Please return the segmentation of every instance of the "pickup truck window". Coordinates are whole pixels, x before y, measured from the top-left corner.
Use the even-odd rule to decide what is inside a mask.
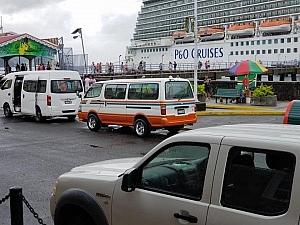
[[[140,188],[153,191],[191,199],[196,200],[201,200],[204,182],[207,164],[210,149],[210,145],[200,145],[197,143],[179,143],[166,147],[164,150],[143,167]]]
[[[281,215],[288,211],[289,206],[296,160],[295,156],[291,153],[247,148],[241,147],[233,147],[229,152],[226,168],[221,200],[221,204],[226,207],[245,211],[268,216]]]

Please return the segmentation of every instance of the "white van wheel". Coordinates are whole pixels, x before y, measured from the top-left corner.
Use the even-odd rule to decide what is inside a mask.
[[[99,118],[95,115],[94,114],[90,114],[88,117],[87,121],[87,125],[90,130],[93,131],[98,131],[100,128],[101,127]]]
[[[135,121],[134,128],[135,132],[138,137],[145,137],[150,134],[150,129],[148,123],[143,119],[138,119]]]
[[[8,104],[5,104],[3,108],[5,117],[8,118],[12,117],[12,113],[10,108]]]
[[[38,108],[37,107],[36,112],[35,120],[36,122],[40,122],[44,121],[44,117],[43,117],[40,109]]]

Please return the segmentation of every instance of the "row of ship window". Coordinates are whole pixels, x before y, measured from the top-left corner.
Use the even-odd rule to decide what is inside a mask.
[[[281,44],[288,43],[297,43],[299,40],[298,36],[293,38],[288,38],[272,39],[264,40],[250,41],[232,42],[231,41],[231,46],[242,46],[257,45],[274,44],[283,43]]]
[[[222,17],[217,13],[214,17],[210,14],[198,16],[198,22],[199,26],[214,25],[216,24],[229,23],[240,21],[255,20],[253,19],[266,18],[276,16],[280,16],[288,14],[300,13],[300,7],[293,7],[293,8],[278,10],[270,10],[263,12],[259,13],[253,12],[238,16],[233,14],[227,16]],[[146,28],[155,28],[160,26],[165,25],[165,27],[160,27],[170,31],[169,24],[173,24],[181,22],[180,27],[184,26],[184,22],[183,22],[182,18],[188,17],[193,15],[193,10],[188,11],[175,13],[167,15],[158,16],[143,20],[138,19],[137,26],[136,25],[137,30],[143,30]],[[152,29],[144,32],[147,33],[153,32]],[[166,36],[165,34],[161,36]]]
[[[142,49],[141,52],[141,53],[152,52],[161,52],[168,51],[168,48],[150,48],[146,49]]]
[[[258,50],[236,51],[232,51],[231,50],[230,55],[254,55],[267,54],[288,53],[298,53],[298,48],[292,48],[294,49],[288,48],[286,49],[278,49]]]
[[[211,6],[211,7],[204,8],[201,10],[203,13],[210,12],[219,11],[222,10],[223,12],[225,7],[226,9],[227,10],[234,11],[238,13],[242,13],[249,12],[258,11],[268,9],[279,8],[297,5],[298,4],[300,4],[300,1],[298,0],[290,0],[288,1],[280,1],[262,4],[258,5],[256,2],[256,4],[251,6],[251,7],[243,5],[242,6],[240,2],[237,2],[228,4],[225,6],[220,4],[220,5]],[[222,16],[227,14],[224,14],[220,13],[221,17]]]

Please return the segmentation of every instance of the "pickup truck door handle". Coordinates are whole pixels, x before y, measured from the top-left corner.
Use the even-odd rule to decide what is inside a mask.
[[[9,96],[12,94],[8,93],[8,97]]]
[[[190,215],[182,215],[178,213],[174,213],[174,217],[178,219],[181,219],[189,222],[190,223],[196,223],[198,222],[198,218],[194,216]]]
[[[23,98],[25,98],[25,95],[23,93]]]

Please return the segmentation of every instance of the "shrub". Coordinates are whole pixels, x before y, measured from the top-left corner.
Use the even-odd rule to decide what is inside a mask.
[[[274,94],[273,87],[271,86],[261,84],[261,85],[254,90],[252,96],[255,97],[263,97],[274,96]]]
[[[204,84],[198,85],[197,91],[198,93],[199,94],[205,94],[205,85]]]

